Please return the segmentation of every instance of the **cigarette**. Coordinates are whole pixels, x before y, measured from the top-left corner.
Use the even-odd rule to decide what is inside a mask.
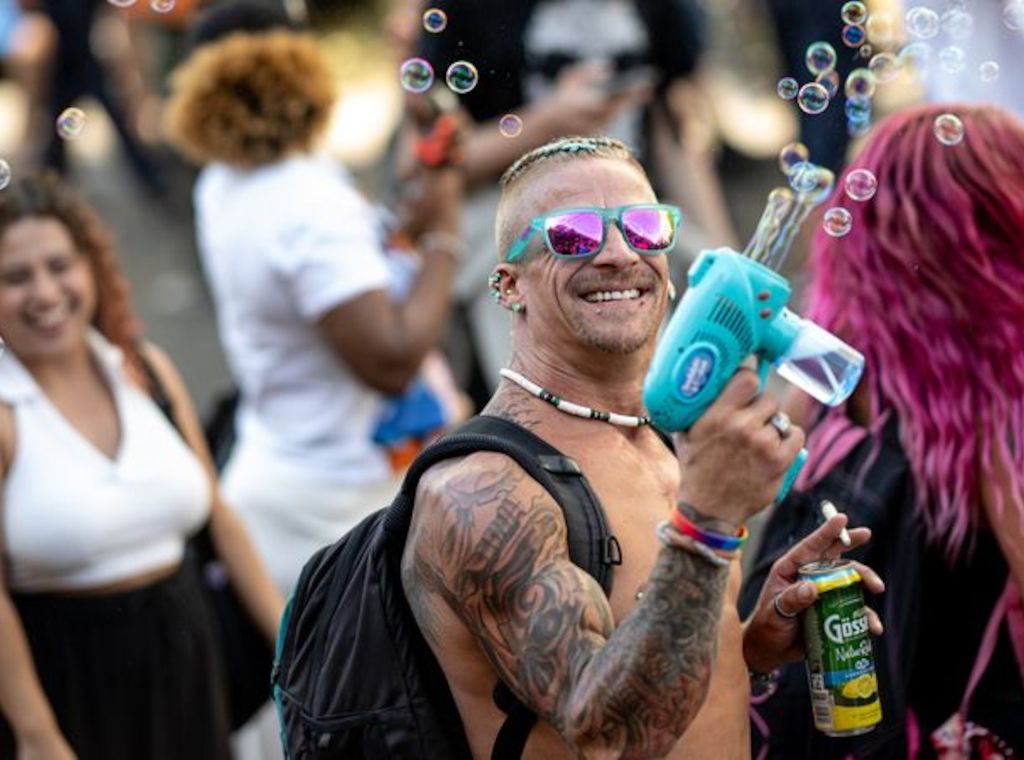
[[[827,500],[823,500],[820,505],[821,511],[827,521],[840,512],[833,503]],[[839,538],[842,544],[848,548],[851,544],[851,539],[845,526],[841,531]]]

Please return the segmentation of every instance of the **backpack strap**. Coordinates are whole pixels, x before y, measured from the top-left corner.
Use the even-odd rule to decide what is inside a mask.
[[[509,456],[556,500],[565,519],[570,559],[597,580],[606,594],[610,595],[612,584],[612,567],[622,563],[621,547],[610,531],[604,510],[577,463],[522,426],[501,418],[481,415],[471,419],[424,450],[412,464],[404,479],[399,494],[385,516],[385,529],[404,540],[410,524],[416,489],[423,474],[440,461],[482,451],[491,451]],[[503,681],[499,681],[494,690],[494,703],[507,714],[492,749],[491,760],[519,760],[537,718],[512,692]]]

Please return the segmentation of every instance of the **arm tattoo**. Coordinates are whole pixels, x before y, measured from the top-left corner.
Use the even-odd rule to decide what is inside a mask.
[[[442,603],[454,611],[473,633],[501,677],[528,706],[553,725],[581,752],[585,747],[613,748],[620,757],[648,757],[668,752],[699,710],[706,694],[716,650],[719,620],[728,572],[678,549],[661,548],[642,598],[616,630],[609,603],[598,583],[569,560],[564,521],[554,500],[505,456],[477,455],[424,480],[419,493],[417,514],[403,570],[416,616],[429,638],[436,610]]]

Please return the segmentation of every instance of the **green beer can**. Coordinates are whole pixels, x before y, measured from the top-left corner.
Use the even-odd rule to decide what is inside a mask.
[[[806,661],[814,722],[817,729],[831,736],[853,736],[871,731],[881,720],[881,709],[870,634],[859,574],[848,560],[803,565],[799,571],[800,580],[814,583],[818,591],[818,601],[803,614],[803,627],[807,649]]]

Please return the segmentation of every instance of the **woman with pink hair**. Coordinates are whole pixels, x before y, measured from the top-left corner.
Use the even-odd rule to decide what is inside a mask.
[[[925,105],[900,112],[878,126],[839,184],[855,170],[868,170],[878,179],[877,195],[865,202],[842,201],[852,216],[852,231],[835,239],[819,231],[812,246],[805,314],[859,349],[867,358],[864,379],[845,407],[829,410],[795,399],[790,413],[809,428],[809,460],[793,495],[771,517],[743,602],[752,603],[774,558],[818,521],[820,501],[828,499],[850,514],[851,524],[872,527],[874,539],[854,557],[879,569],[888,586],[881,615],[888,631],[875,645],[884,722],[867,735],[836,740],[814,730],[803,664],[779,673],[777,692],[755,708],[755,756],[786,758],[960,758],[997,756],[986,752],[1024,751],[1024,304],[1024,125],[995,107]],[[935,119],[947,111],[960,117],[963,140],[949,145],[936,137]]]

